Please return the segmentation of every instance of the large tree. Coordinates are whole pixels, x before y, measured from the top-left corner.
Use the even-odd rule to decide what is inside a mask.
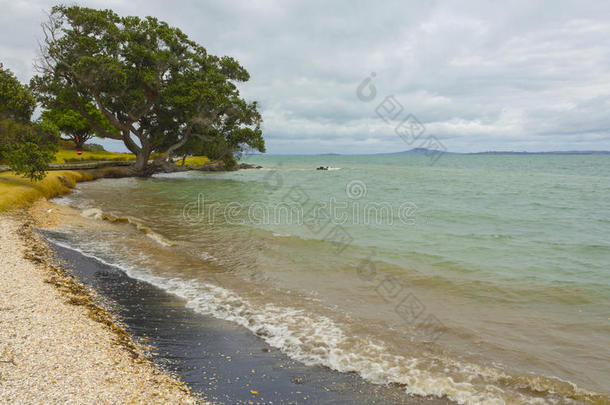
[[[31,117],[36,105],[35,101],[27,86],[21,84],[15,76],[7,69],[0,68],[0,162],[8,163],[12,170],[19,174],[23,174],[33,180],[39,180],[44,176],[49,164],[54,158],[59,138],[57,128],[48,122],[41,121],[30,123]]]
[[[43,104],[61,103],[69,106],[86,118],[99,136],[122,140],[128,149],[136,155],[135,175],[149,175],[156,169],[147,164],[151,153],[157,151],[163,154],[162,164],[179,149],[184,148],[193,137],[203,142],[217,142],[218,136],[227,140],[239,138],[242,143],[226,142],[233,149],[227,152],[232,153],[246,145],[264,152],[260,127],[261,119],[255,103],[248,103],[240,97],[236,83],[249,80],[249,74],[238,62],[229,57],[217,57],[206,52],[205,48],[192,41],[180,30],[154,18],[122,17],[109,10],[97,10],[79,7],[56,6],[52,8],[48,22],[43,25],[45,38],[41,46],[41,59],[37,66],[40,75],[31,80]],[[103,129],[86,108],[88,104],[95,105],[116,131]]]

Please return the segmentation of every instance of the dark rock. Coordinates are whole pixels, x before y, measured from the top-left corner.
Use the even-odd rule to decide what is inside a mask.
[[[237,167],[240,169],[259,169],[263,168],[262,166],[258,165],[254,165],[246,163],[242,163]]]
[[[208,162],[201,166],[198,166],[193,168],[194,170],[203,171],[211,171],[215,172],[220,171],[225,171],[226,169],[224,163],[225,162],[219,161],[217,162]]]

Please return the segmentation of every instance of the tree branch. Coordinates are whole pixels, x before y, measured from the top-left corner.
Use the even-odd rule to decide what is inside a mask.
[[[184,145],[188,140],[192,131],[192,126],[189,126],[182,139],[178,142],[169,147],[165,152],[163,156],[163,160],[168,160],[171,155],[171,153]]]
[[[119,130],[124,131],[129,130],[129,127],[122,123],[109,111],[105,108],[100,99],[98,92],[91,91],[98,108],[110,122],[113,126]]]
[[[131,137],[130,132],[128,129],[127,131],[123,131],[122,136],[118,139],[122,139],[128,149],[133,153],[137,155],[141,150],[141,148],[135,143]]]

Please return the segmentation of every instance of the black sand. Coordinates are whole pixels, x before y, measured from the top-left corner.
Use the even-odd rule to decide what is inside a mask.
[[[184,301],[147,283],[130,278],[117,267],[109,266],[72,250],[51,243],[49,243],[64,266],[83,282],[91,286],[107,300],[111,311],[117,316],[135,339],[154,347],[155,361],[163,367],[177,373],[194,393],[203,393],[206,400],[216,403],[225,404],[418,404],[450,403],[444,400],[411,396],[404,393],[404,387],[375,385],[367,382],[354,373],[340,373],[321,366],[310,367],[292,360],[278,350],[270,348],[259,338],[247,330],[231,323],[197,313],[185,307]]]

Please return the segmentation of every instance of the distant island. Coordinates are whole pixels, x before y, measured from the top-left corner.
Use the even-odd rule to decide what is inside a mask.
[[[598,154],[605,155],[610,154],[610,151],[554,151],[534,152],[530,152],[524,151],[520,152],[514,151],[485,151],[487,152],[465,153],[463,154],[478,155],[486,155],[490,154],[495,155],[591,155]]]
[[[442,152],[448,154],[473,155],[606,155],[610,154],[610,151],[546,151],[542,152],[512,151],[485,151],[483,152],[466,152],[462,153],[458,152]],[[416,148],[405,151],[388,153],[379,153],[382,154],[396,154],[419,155],[435,154],[440,152],[437,150],[422,148]]]

